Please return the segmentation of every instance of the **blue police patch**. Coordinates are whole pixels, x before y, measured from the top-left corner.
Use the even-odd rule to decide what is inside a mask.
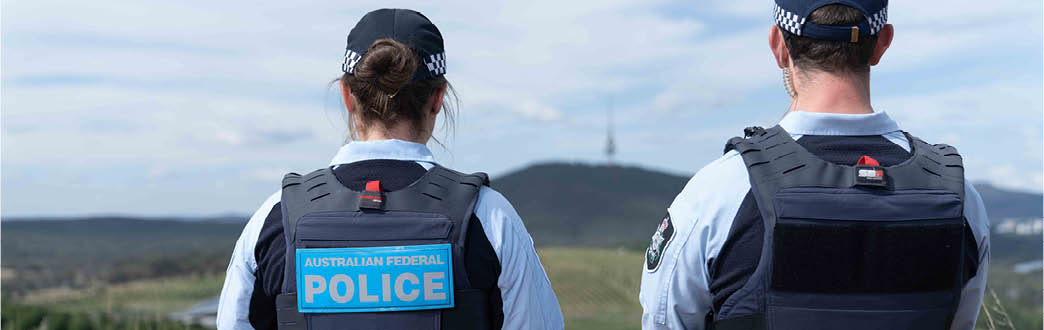
[[[668,213],[662,221],[653,235],[649,246],[646,252],[646,265],[647,271],[653,272],[657,269],[661,262],[663,253],[670,241],[674,235],[674,228]]]
[[[452,256],[450,244],[354,248],[321,248],[296,250],[298,311],[302,313],[330,313],[377,312],[453,308],[454,304],[453,291]]]

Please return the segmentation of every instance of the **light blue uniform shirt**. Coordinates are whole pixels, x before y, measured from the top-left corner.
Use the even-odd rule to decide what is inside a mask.
[[[497,282],[503,303],[504,320],[503,329],[559,330],[565,328],[559,304],[533,245],[532,239],[514,208],[499,192],[485,186],[480,189],[474,212],[501,265],[501,272]],[[281,199],[281,192],[277,191],[267,199],[249,220],[235,247],[220,298],[217,319],[218,329],[253,329],[248,320],[250,299],[253,291],[257,264],[254,253],[260,231],[269,212]],[[329,165],[334,166],[367,160],[381,159],[413,161],[430,170],[436,163],[432,154],[426,145],[398,140],[381,140],[364,142],[352,142],[341,147]]]
[[[665,247],[660,264],[654,271],[643,270],[639,300],[643,309],[642,324],[644,329],[705,329],[705,318],[713,301],[709,290],[708,261],[717,257],[723,246],[742,202],[751,187],[743,158],[735,151],[731,151],[698,171],[669,207],[668,212],[675,229],[672,242]],[[869,136],[880,135],[910,152],[910,144],[896,122],[883,112],[861,115],[826,114],[794,111],[787,114],[779,124],[796,139],[804,135],[849,136]],[[976,274],[964,287],[956,316],[950,329],[970,330],[974,328],[986,284],[989,255],[989,223],[981,198],[970,182],[966,182],[964,212],[979,247],[980,264]]]

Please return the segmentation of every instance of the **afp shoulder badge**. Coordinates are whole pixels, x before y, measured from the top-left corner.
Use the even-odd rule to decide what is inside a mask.
[[[669,213],[663,218],[663,219],[655,232],[652,236],[650,244],[646,252],[646,270],[650,272],[655,272],[658,268],[661,262],[663,255],[663,253],[674,235],[675,231]]]

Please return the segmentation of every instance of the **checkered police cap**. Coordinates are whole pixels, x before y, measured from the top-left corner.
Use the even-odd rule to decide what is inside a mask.
[[[888,0],[775,0],[774,16],[777,26],[793,34],[815,39],[857,42],[861,36],[875,35],[887,24],[887,12]],[[856,25],[821,25],[806,22],[810,14],[821,7],[833,4],[839,4],[855,8],[861,11],[866,18]]]
[[[422,61],[410,81],[421,81],[428,78],[440,76],[446,73],[446,59],[443,39],[439,30],[430,20],[420,13],[412,10],[404,9],[379,9],[366,14],[348,34],[347,43],[342,70],[346,74],[352,75],[356,66],[373,43],[380,39],[392,39],[407,46],[419,55]]]

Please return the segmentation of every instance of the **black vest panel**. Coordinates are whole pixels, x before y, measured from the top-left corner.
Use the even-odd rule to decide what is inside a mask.
[[[966,221],[963,216],[964,179],[961,158],[954,148],[943,145],[930,145],[911,136],[913,157],[893,166],[844,166],[825,161],[799,145],[779,126],[766,130],[754,130],[750,137],[730,140],[727,150],[735,148],[741,155],[748,169],[753,196],[764,224],[761,255],[756,268],[744,286],[726,299],[710,318],[712,329],[852,329],[946,329],[954,315],[963,283]]]
[[[351,190],[340,183],[328,167],[305,175],[289,174],[283,179],[282,207],[283,225],[286,248],[282,293],[276,299],[279,329],[488,329],[490,325],[489,314],[490,288],[477,288],[471,285],[464,259],[469,226],[480,187],[489,183],[484,174],[467,175],[436,166],[414,183],[402,189],[382,193],[383,202],[376,208],[361,199],[366,193]],[[373,311],[301,313],[298,306],[296,253],[297,249],[316,249],[415,246],[430,244],[449,244],[452,257],[453,308],[382,312]]]

